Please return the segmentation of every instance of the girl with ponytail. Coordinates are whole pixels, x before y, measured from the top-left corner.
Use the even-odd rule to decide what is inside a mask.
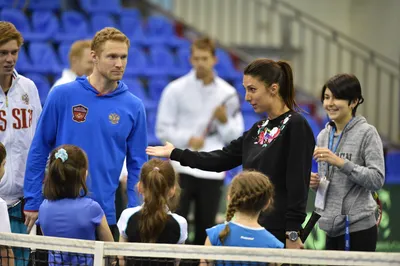
[[[120,231],[120,242],[126,242],[157,243],[178,244],[182,244],[186,241],[187,235],[187,222],[185,218],[174,213],[179,197],[180,190],[176,175],[172,166],[168,161],[157,159],[151,159],[142,166],[140,177],[137,187],[138,191],[143,197],[143,204],[137,207],[125,209],[122,213],[120,218],[117,224]]]
[[[71,238],[90,240],[114,241],[103,210],[97,202],[87,197],[88,191],[86,183],[86,179],[88,174],[88,160],[84,151],[78,147],[73,145],[63,145],[51,151],[49,163],[49,170],[44,182],[43,194],[45,199],[39,209],[38,219],[36,224],[40,226],[43,235],[47,236]],[[49,252],[49,263],[53,265],[69,264],[72,265],[93,265],[93,259],[91,256],[82,254],[74,255],[58,252]]]

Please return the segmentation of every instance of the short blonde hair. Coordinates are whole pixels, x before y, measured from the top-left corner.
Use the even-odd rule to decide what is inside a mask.
[[[97,52],[95,53],[100,53],[102,48],[106,41],[116,41],[125,42],[127,45],[129,49],[130,45],[130,41],[128,37],[123,33],[117,29],[112,27],[106,27],[101,30],[97,32],[92,40],[91,46],[91,50]]]
[[[69,59],[70,63],[72,62],[72,58],[75,57],[81,57],[83,53],[83,50],[87,48],[90,49],[91,47],[91,40],[77,40],[79,41],[75,41],[72,45],[69,52]]]
[[[0,21],[0,45],[2,45],[12,40],[16,40],[17,42],[18,47],[21,47],[23,43],[23,38],[21,34],[12,23],[4,21]]]

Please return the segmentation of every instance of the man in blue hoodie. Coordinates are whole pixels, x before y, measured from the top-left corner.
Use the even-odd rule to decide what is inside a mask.
[[[72,144],[81,147],[87,154],[89,162],[89,175],[87,181],[92,198],[100,204],[104,211],[111,229],[115,238],[118,231],[116,227],[115,195],[119,182],[119,178],[125,156],[127,161],[128,177],[128,207],[133,207],[138,205],[134,189],[137,182],[142,164],[148,159],[145,150],[147,143],[147,132],[145,110],[141,100],[129,92],[127,87],[121,80],[126,66],[130,41],[123,33],[114,28],[104,28],[94,36],[91,46],[91,54],[94,65],[93,73],[87,77],[83,76],[70,83],[55,87],[50,93],[44,106],[28,156],[24,185],[26,226],[30,229],[38,217],[38,209],[43,200],[42,185],[47,158],[52,149],[63,144]]]

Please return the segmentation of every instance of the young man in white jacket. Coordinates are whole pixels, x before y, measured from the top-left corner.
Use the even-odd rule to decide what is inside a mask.
[[[10,217],[11,231],[15,233],[28,233],[22,215],[22,207],[23,187],[27,156],[36,129],[36,125],[42,109],[37,89],[33,81],[23,76],[18,74],[14,68],[18,58],[18,53],[23,43],[23,39],[21,33],[16,29],[14,25],[8,22],[0,21],[0,84],[1,88],[0,93],[0,142],[4,145],[7,152],[6,160],[7,164],[4,176],[0,182],[0,196],[6,203],[8,207],[8,212]]]
[[[158,109],[156,128],[157,137],[161,140],[170,142],[175,146],[183,149],[187,148],[202,151],[210,151],[222,148],[226,144],[242,135],[244,128],[243,118],[240,109],[239,99],[234,88],[216,75],[213,69],[217,61],[215,54],[215,46],[211,40],[204,38],[195,41],[191,48],[191,62],[193,69],[190,73],[170,83],[163,91]],[[225,173],[209,172],[182,166],[176,162],[172,162],[175,169],[180,175],[180,184],[182,188],[181,198],[177,213],[187,219],[190,203],[194,201],[195,205],[195,238],[192,244],[203,245],[206,238],[206,229],[215,225],[215,218],[218,211],[220,199]]]

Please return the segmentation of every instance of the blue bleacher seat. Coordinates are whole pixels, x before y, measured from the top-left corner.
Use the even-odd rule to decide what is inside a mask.
[[[146,99],[148,98],[146,94],[142,83],[139,79],[135,78],[123,78],[123,82],[127,85],[130,92],[136,96],[141,99]]]
[[[34,11],[32,14],[32,19],[31,17],[32,25],[32,31],[30,39],[32,41],[47,41],[53,39],[56,34],[59,30],[59,23],[57,17],[51,12],[53,11]]]
[[[22,34],[25,40],[29,42],[30,32],[31,34],[31,29],[28,18],[25,15],[21,10],[8,8],[5,8],[1,10],[0,15],[0,20],[5,21],[11,22]]]
[[[137,97],[141,99],[146,109],[155,109],[157,105],[155,101],[150,99],[147,94],[140,80],[136,78],[124,78],[123,81],[128,87],[129,91]]]
[[[122,9],[122,10],[119,16],[120,22],[120,28],[127,36],[131,36],[132,31],[136,26],[141,24],[142,22],[142,18],[141,14],[139,10],[135,8],[125,8],[127,9]]]
[[[171,51],[166,46],[160,45],[155,45],[157,46],[152,46],[149,53],[149,57],[151,65],[151,71],[149,74],[152,76],[157,76],[161,75],[162,76],[169,75],[175,77],[181,76],[184,72],[179,68],[178,68],[173,55]]]
[[[126,35],[130,38],[131,44],[146,46],[150,45],[149,44],[148,38],[146,36],[143,29],[142,21],[140,12],[136,9],[124,9],[121,11],[119,25],[120,23],[120,30]]]
[[[253,112],[244,112],[243,115],[245,130],[249,130],[256,122],[262,119],[263,118],[259,115]]]
[[[52,10],[57,11],[55,10],[60,10],[61,6],[61,1],[59,0],[29,0],[29,3],[28,8],[31,10]]]
[[[26,52],[23,45],[19,50],[18,55],[18,59],[16,65],[16,70],[19,72],[30,72],[32,69],[32,65],[29,58],[26,53]]]
[[[141,22],[139,21],[143,18],[142,17],[140,10],[136,8],[123,8],[119,14],[120,18],[131,18],[131,19],[136,21],[137,22]]]
[[[38,90],[38,91],[42,106],[44,105],[46,99],[51,87],[48,79],[44,75],[32,73],[26,73],[25,76],[30,79],[34,82]]]
[[[83,14],[73,11],[66,11],[61,14],[61,20],[60,31],[55,35],[55,40],[60,42],[65,41],[75,41],[80,39],[93,38],[89,33],[89,28],[88,23],[85,18]]]
[[[24,7],[25,5],[26,0],[0,0],[0,8],[13,8],[20,9]]]
[[[106,27],[116,27],[116,24],[114,20],[110,15],[106,14],[93,14],[90,18],[90,30],[93,36],[94,36],[96,32]]]
[[[121,11],[121,7],[120,0],[80,0],[80,5],[83,10],[89,14],[98,13],[104,13],[119,14]]]
[[[59,62],[58,63],[58,58],[56,53],[51,45],[47,43],[37,42],[32,42],[28,48],[30,58],[32,62],[32,69],[35,73],[48,74],[56,74],[62,71],[62,69]]]
[[[69,68],[69,53],[72,43],[73,42],[63,42],[59,44],[58,51],[57,51],[59,59],[60,59],[60,63],[63,68]]]
[[[330,120],[327,114],[326,116],[324,116],[321,122],[321,125],[324,129],[326,125],[326,124],[330,122]]]
[[[323,129],[313,116],[310,115],[305,113],[303,113],[301,114],[305,117],[313,132],[315,140],[316,140],[318,135],[321,131]]]
[[[185,73],[189,72],[192,68],[192,66],[190,62],[190,57],[191,53],[190,51],[190,47],[182,47],[178,49],[176,55],[177,67],[180,68],[183,73]]]
[[[388,153],[386,156],[386,179],[385,183],[388,184],[400,184],[400,151],[396,150],[398,151],[393,151]]]
[[[216,64],[215,68],[219,76],[225,79],[236,80],[240,79],[242,77],[242,73],[236,70],[234,66],[231,58],[228,53],[223,50],[219,48],[217,48],[216,53],[216,55],[218,59],[217,66]]]
[[[242,113],[250,113],[254,112],[254,110],[252,106],[247,102],[243,100],[241,100],[241,109]]]
[[[145,76],[147,75],[147,71],[149,67],[149,61],[147,56],[141,48],[135,46],[131,46],[129,50],[128,56],[128,60],[126,68],[125,75],[130,76]]]
[[[177,47],[181,45],[181,44],[186,41],[176,36],[174,27],[173,22],[163,16],[155,15],[150,15],[147,20],[147,28],[146,34],[148,38],[151,45],[165,44],[173,47]]]
[[[243,85],[243,81],[239,80],[234,83],[234,88],[235,86],[236,90],[238,93],[241,100],[245,100],[246,89],[245,88]]]
[[[177,49],[188,49],[190,52],[190,50],[192,43],[190,40],[183,38],[178,37],[178,42],[180,43],[177,43]]]
[[[156,137],[155,131],[156,123],[156,118],[157,112],[154,108],[154,110],[148,110],[146,114],[147,118],[147,127],[148,133],[147,131],[148,141],[148,145],[154,146],[161,145],[162,145],[160,140]]]
[[[299,107],[304,111],[309,114],[311,114],[312,110],[311,108],[311,104],[299,104]]]
[[[131,37],[128,37],[131,39],[131,43],[136,45],[140,45],[144,47],[146,47],[150,45],[150,42],[148,37],[146,36],[143,28],[142,25],[136,25],[138,26],[133,26],[132,33]]]
[[[148,81],[148,86],[150,98],[158,102],[161,96],[162,92],[167,85],[168,85],[169,81],[167,78],[160,77],[158,78],[153,78]]]

